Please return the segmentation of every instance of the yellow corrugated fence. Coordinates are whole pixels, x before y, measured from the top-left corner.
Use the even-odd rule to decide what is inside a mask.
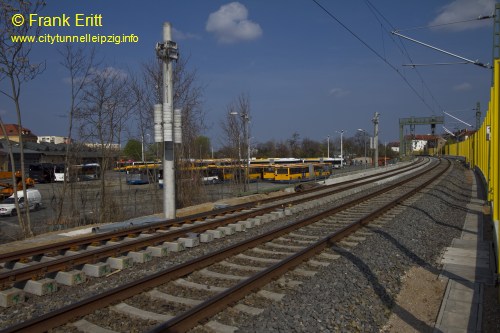
[[[479,130],[466,140],[458,143],[446,144],[444,155],[463,156],[471,168],[477,168],[482,174],[487,183],[487,198],[491,208],[491,212],[495,230],[495,247],[498,260],[497,267],[500,267],[499,245],[500,233],[499,223],[500,215],[500,181],[499,168],[500,160],[499,147],[500,135],[499,131],[500,121],[500,110],[499,106],[500,90],[500,60],[494,60],[494,73],[493,84],[490,91],[490,99],[487,112],[482,124]]]

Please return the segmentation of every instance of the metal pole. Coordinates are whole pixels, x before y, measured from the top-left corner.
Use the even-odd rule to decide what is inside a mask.
[[[340,157],[341,161],[340,168],[343,168],[343,132],[344,132],[342,129],[341,134],[341,150]]]
[[[142,162],[144,162],[145,161],[144,156],[144,135],[142,135],[141,138],[141,154]]]
[[[476,130],[479,130],[480,126],[481,111],[480,110],[480,104],[481,103],[477,102],[476,107],[476,114],[475,112],[476,120]]]
[[[344,167],[343,166],[343,136],[344,130],[339,131],[341,132],[337,131],[334,132],[336,132],[340,134],[341,134],[341,145],[340,149],[341,147],[340,154],[340,168]]]
[[[484,64],[476,60],[477,61],[471,60],[466,58],[452,53],[436,47],[419,41],[414,39],[407,36],[405,36],[395,31],[392,31],[392,34],[394,34],[398,36],[416,43],[430,48],[435,50],[446,54],[460,59],[472,64],[480,66],[489,69],[494,68],[488,64]]]
[[[172,219],[176,217],[176,210],[175,203],[176,199],[175,194],[175,177],[174,154],[174,148],[172,132],[173,130],[173,88],[172,67],[170,58],[166,57],[163,62],[163,79],[164,83],[163,88],[163,99],[164,131],[165,136],[164,139],[164,159],[163,163],[164,167],[164,185],[163,190],[164,212],[165,218]],[[165,22],[163,26],[163,40],[166,45],[171,40],[171,25],[169,22]]]
[[[375,168],[378,168],[378,157],[379,153],[378,148],[378,134],[379,114],[380,113],[376,112],[375,113],[373,120],[372,120],[374,124],[374,138],[373,143],[375,151],[375,155],[373,163]]]
[[[384,145],[384,166],[387,166],[387,142],[385,142]]]
[[[327,139],[327,158],[330,158],[329,151],[329,137],[330,137],[328,134]]]
[[[244,120],[245,130],[247,149],[247,155],[246,172],[245,183],[246,185],[248,181],[248,186],[244,186],[247,187],[243,190],[245,191],[249,190],[249,174],[250,156],[250,152],[249,133],[248,123],[249,121],[249,117],[247,113],[243,113],[242,116]]]
[[[242,161],[241,152],[241,136],[239,132],[238,135],[238,157],[240,162]]]
[[[367,161],[366,146],[366,131],[363,131],[364,135],[364,154],[365,170],[367,167]]]

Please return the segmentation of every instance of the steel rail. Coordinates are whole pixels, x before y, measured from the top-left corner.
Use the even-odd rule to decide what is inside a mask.
[[[60,271],[66,271],[88,263],[95,263],[109,257],[118,256],[131,251],[137,251],[145,248],[148,246],[154,246],[164,242],[173,241],[190,233],[197,233],[245,219],[262,215],[282,208],[281,203],[267,207],[263,207],[258,210],[252,212],[248,212],[201,224],[197,224],[177,230],[170,231],[159,233],[146,237],[136,237],[136,239],[114,245],[107,245],[100,249],[86,250],[82,253],[69,256],[65,256],[44,262],[33,263],[25,267],[11,270],[0,274],[0,288],[10,288],[14,283],[34,279],[38,279],[43,277],[48,274]],[[343,191],[384,178],[383,176],[373,179],[341,186],[329,192],[328,195],[334,194]],[[291,201],[291,204],[296,204],[316,199],[325,196],[325,193],[320,193],[311,196],[307,196]],[[109,236],[106,237],[102,236],[93,240],[94,245],[104,245],[99,242],[110,240]],[[118,233],[122,236],[136,235],[129,232]],[[113,234],[115,238],[118,235]]]
[[[435,165],[430,168],[398,183],[366,195],[353,201],[314,215],[310,217],[276,229],[220,250],[169,268],[165,270],[115,288],[57,310],[4,329],[0,333],[23,332],[44,332],[67,323],[73,319],[90,313],[95,310],[129,298],[139,293],[165,283],[169,282],[232,256],[267,242],[275,238],[320,220],[325,217],[336,213],[356,205],[363,201],[368,200],[418,178],[439,166]]]
[[[149,331],[149,333],[172,332],[185,332],[197,326],[200,321],[207,319],[218,313],[224,309],[245,297],[256,290],[261,288],[277,278],[328,247],[343,239],[382,215],[397,205],[415,194],[433,182],[448,170],[451,164],[448,160],[448,165],[436,175],[427,181],[394,200],[335,232],[325,237],[295,254],[290,256],[266,269],[261,271],[214,296],[185,312],[171,319]]]
[[[68,250],[78,250],[93,243],[99,243],[111,240],[113,238],[123,238],[128,237],[142,233],[151,233],[157,230],[164,230],[169,227],[181,224],[188,224],[205,219],[212,218],[222,215],[234,214],[243,210],[253,208],[277,200],[290,198],[294,196],[305,196],[310,193],[327,190],[327,188],[341,188],[338,190],[334,190],[331,194],[357,186],[363,185],[370,182],[359,182],[360,180],[372,179],[376,180],[389,173],[401,172],[421,166],[417,162],[398,169],[358,178],[352,181],[347,181],[322,187],[310,189],[299,193],[292,193],[276,198],[269,198],[257,200],[252,202],[192,215],[171,220],[167,220],[151,223],[146,226],[132,226],[128,228],[101,234],[94,234],[69,240],[41,246],[32,247],[28,249],[19,250],[0,254],[0,261],[5,263],[18,261],[27,258],[40,256],[49,253],[55,253]],[[186,232],[193,232],[203,230],[199,228],[195,230],[185,228]],[[341,187],[354,182],[358,183],[349,187]],[[302,201],[292,201],[291,204],[296,204]],[[274,209],[281,208],[277,204]],[[242,213],[239,218],[246,217]],[[232,223],[227,221],[225,224]],[[258,215],[248,216],[253,217]]]
[[[251,202],[213,210],[209,212],[200,213],[178,218],[171,220],[167,220],[151,223],[145,226],[132,226],[125,228],[100,234],[94,234],[87,236],[80,237],[65,241],[39,246],[32,247],[28,249],[19,250],[5,253],[0,253],[0,262],[15,262],[26,258],[40,256],[49,253],[55,253],[68,250],[76,250],[94,243],[99,243],[107,241],[113,238],[122,238],[131,236],[146,232],[147,233],[155,232],[157,230],[164,230],[169,227],[181,224],[192,223],[198,221],[223,215],[233,214],[240,211],[256,207],[260,205],[278,200],[283,200],[297,196],[302,196],[319,191],[324,191],[330,188],[339,188],[353,182],[358,182],[361,180],[376,179],[389,173],[402,172],[405,170],[419,167],[419,161],[395,170],[390,170],[373,175],[358,178],[354,181],[347,181],[331,185],[306,190],[299,193],[292,193],[276,198],[277,197],[257,200]],[[363,185],[369,182],[359,183],[355,186]],[[277,204],[275,208],[280,208]],[[350,189],[345,187],[343,190]]]

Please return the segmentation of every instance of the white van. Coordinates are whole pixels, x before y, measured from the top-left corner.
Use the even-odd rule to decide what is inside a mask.
[[[27,189],[26,191],[28,200],[29,210],[36,210],[41,208],[42,203],[41,196],[40,192],[36,189]],[[13,195],[3,200],[0,204],[0,215],[16,215],[15,197],[13,193]],[[23,191],[18,191],[17,194],[19,202],[19,206],[21,210],[25,210],[25,205],[26,203],[24,199]]]

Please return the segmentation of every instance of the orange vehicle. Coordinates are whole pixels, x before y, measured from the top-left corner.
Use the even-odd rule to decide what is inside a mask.
[[[14,192],[14,186],[10,183],[0,182],[0,199],[2,200],[6,198],[11,196]],[[23,189],[21,172],[17,171],[14,175],[15,175],[16,185],[16,190],[18,191]],[[2,171],[0,174],[0,180],[11,179],[12,175],[12,172]],[[26,188],[34,187],[35,183],[34,180],[29,177],[25,179]]]

